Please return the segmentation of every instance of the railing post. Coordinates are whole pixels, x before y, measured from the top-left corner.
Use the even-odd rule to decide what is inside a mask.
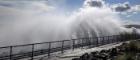
[[[114,34],[113,37],[113,43],[116,43],[115,36]]]
[[[134,35],[134,39],[137,39],[138,36],[135,32]],[[138,39],[139,39],[139,38],[138,37]]]
[[[91,46],[91,41],[90,37],[88,37],[88,42],[90,48]]]
[[[96,40],[96,46],[100,46],[99,45],[98,39],[99,40],[97,36],[96,38],[97,42]]]
[[[65,52],[64,51],[64,41],[62,41],[62,44],[61,53]]]
[[[121,37],[121,42],[122,42],[124,37],[122,36],[124,35],[119,36]]]
[[[114,43],[114,36],[112,34],[112,43]]]
[[[107,44],[109,44],[110,43],[109,36],[107,36]]]
[[[121,42],[122,38],[120,34],[119,37],[119,42]]]
[[[114,35],[112,35],[112,42],[113,44],[115,40],[114,39]]]
[[[48,58],[50,56],[51,50],[51,42],[49,42],[49,46],[48,53]]]
[[[127,35],[124,35],[123,43],[126,39],[127,40],[126,36],[127,38]]]
[[[118,43],[118,37],[119,36],[115,35],[116,43]]]
[[[73,45],[72,50],[74,50],[75,45],[75,41],[76,40],[72,39],[73,44],[72,47]]]
[[[34,44],[32,44],[32,53],[31,60],[34,60]]]
[[[136,37],[134,33],[131,38],[133,39],[131,40],[136,39]]]
[[[117,35],[115,35],[115,41],[117,44]]]
[[[115,36],[115,43],[117,43],[117,35],[113,35]]]
[[[118,38],[116,34],[115,37],[116,44],[118,42],[117,39]]]
[[[120,42],[120,35],[117,35],[117,42]]]
[[[82,49],[84,45],[83,41],[83,37],[82,39]]]
[[[126,39],[127,35],[124,35],[123,43],[125,40],[128,40]]]
[[[104,45],[104,35],[102,38],[102,45]]]
[[[120,42],[120,35],[117,35],[117,43]]]
[[[130,37],[130,40],[133,40],[133,34],[128,36]]]
[[[13,46],[10,46],[10,60],[12,60],[12,54],[13,50],[12,52]]]
[[[90,43],[91,49],[93,46],[93,39],[94,38],[90,37]]]

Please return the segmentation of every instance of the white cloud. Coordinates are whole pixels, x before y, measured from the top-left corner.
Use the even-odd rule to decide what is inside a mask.
[[[131,11],[134,12],[140,12],[140,5],[135,5],[134,7],[133,5]]]
[[[8,0],[10,1],[0,1],[0,6],[12,8],[18,9],[22,11],[25,10],[23,11],[28,11],[32,12],[30,11],[35,12],[39,12],[37,13],[50,11],[56,8],[47,4],[47,1],[12,1]]]
[[[86,7],[90,7],[88,6],[93,7],[103,7],[104,5],[104,1],[102,0],[86,0],[84,3],[85,8]]]
[[[133,15],[138,13],[139,11],[140,13],[140,5],[132,5],[128,2],[123,2],[125,3],[120,3],[112,5],[110,5],[112,10],[117,13],[124,15],[127,17],[131,17]]]
[[[112,5],[113,10],[119,12],[125,12],[131,9],[131,7],[129,3],[130,2],[127,2],[123,3],[122,4],[120,3]]]

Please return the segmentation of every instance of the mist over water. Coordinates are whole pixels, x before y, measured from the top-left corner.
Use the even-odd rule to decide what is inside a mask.
[[[1,6],[0,8],[3,8],[3,14],[4,14],[10,18],[3,18],[3,20],[6,20],[1,23],[0,30],[0,44],[1,46],[14,45],[25,44],[34,43],[51,41],[55,41],[69,39],[73,38],[90,37],[95,37],[112,35],[116,35],[122,32],[127,31],[127,29],[122,26],[122,22],[117,13],[114,13],[105,3],[101,2],[102,5],[104,5],[104,6],[100,6],[100,4],[98,8],[98,4],[96,7],[93,3],[93,6],[91,6],[92,4],[86,2],[93,2],[89,0],[86,0],[82,8],[78,9],[78,11],[75,11],[68,15],[64,14],[66,12],[62,13],[59,13],[59,11],[47,10],[51,8],[45,7],[44,7],[43,3],[39,3],[38,7],[42,8],[49,8],[47,9],[41,9],[36,11],[33,9],[29,9],[30,7],[29,5],[28,8],[23,8],[23,10],[20,10],[16,8],[7,7],[3,7]],[[9,19],[7,23],[7,21],[6,19]],[[47,11],[47,13],[43,12],[46,11]],[[35,7],[33,6],[31,5],[31,7]],[[28,9],[27,11],[25,10]],[[38,4],[37,2],[36,4]],[[10,17],[11,16],[13,17]]]

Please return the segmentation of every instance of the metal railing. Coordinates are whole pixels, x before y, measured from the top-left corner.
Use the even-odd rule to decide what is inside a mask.
[[[140,36],[136,35],[137,34],[133,34],[131,35],[117,35],[107,36],[99,37],[95,37],[81,38],[68,40],[56,41],[49,42],[37,43],[32,44],[18,45],[12,46],[0,47],[0,60],[17,60],[25,58],[31,58],[29,59],[33,60],[35,56],[44,55],[44,54],[48,54],[49,57],[51,54],[52,53],[61,51],[59,52],[64,53],[64,51],[70,49],[74,50],[75,48],[86,47],[86,46],[91,48],[107,44],[119,42],[129,41],[130,40],[139,39],[140,37]]]

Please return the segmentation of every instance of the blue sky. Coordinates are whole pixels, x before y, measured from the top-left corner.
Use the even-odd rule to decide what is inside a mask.
[[[67,5],[67,7],[73,9],[82,7],[83,4],[85,0],[66,0],[66,2],[65,2]],[[140,0],[103,0],[106,2],[104,3],[115,4],[121,3],[128,2],[132,5],[139,5],[140,4]]]
[[[130,6],[140,5],[140,0],[104,0],[105,2],[106,3],[111,5],[121,3],[122,4],[126,2],[129,2]],[[82,6],[84,2],[84,0],[67,0],[67,4],[68,8],[72,10],[82,7]],[[120,15],[122,19],[127,20],[140,22],[140,11],[138,12],[136,13],[138,14],[133,14],[129,17],[128,17],[125,15]],[[131,14],[131,13],[130,12],[130,14]]]
[[[106,2],[112,4],[119,3],[123,3],[127,1],[131,4],[133,5],[140,4],[140,0],[105,0]]]
[[[48,0],[49,1],[45,4],[49,3],[48,4],[57,6],[59,9],[57,10],[65,10],[67,12],[72,12],[76,10],[78,10],[78,9],[83,7],[83,4],[85,0]],[[123,3],[128,2],[130,7],[135,7],[133,6],[139,5],[140,6],[140,0],[102,0],[106,2],[105,3],[110,5],[119,4],[125,4]],[[121,18],[125,20],[136,21],[140,22],[139,18],[140,16],[140,8],[139,6],[139,10],[134,12],[136,12],[136,14],[126,12],[126,14],[125,15],[121,14],[120,13]],[[12,3],[10,2],[20,1],[18,0],[3,0],[4,1],[10,1],[6,4],[3,4],[2,0],[1,1],[0,2],[0,6],[3,6],[14,7],[12,6],[16,7],[21,8],[19,9],[25,8],[29,6],[28,5],[26,6],[27,5],[23,3],[25,6],[25,7],[22,7],[24,6],[20,4],[22,3],[14,3],[10,5],[9,6],[9,2]],[[31,4],[27,2],[29,1],[25,0],[19,0],[22,1],[27,1],[25,2],[29,4]],[[42,0],[46,2],[47,0]],[[33,0],[30,0],[31,3]],[[41,0],[37,0],[35,1],[39,1]]]
[[[120,3],[129,2],[131,6],[132,5],[140,5],[140,0],[105,0],[106,3],[112,4],[116,4]],[[127,17],[123,15],[121,15],[122,17],[120,18],[124,19],[134,21],[140,22],[140,11],[138,12],[136,13],[138,14],[133,14],[132,16],[128,17]]]

